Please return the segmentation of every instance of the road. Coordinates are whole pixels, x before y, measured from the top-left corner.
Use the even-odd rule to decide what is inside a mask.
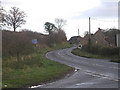
[[[69,48],[60,50],[52,51],[47,53],[46,56],[49,59],[62,63],[72,67],[75,68],[75,72],[71,75],[69,77],[69,74],[64,78],[60,80],[58,80],[54,82],[41,85],[35,86],[37,88],[118,88],[118,65],[117,63],[109,62],[108,60],[96,59],[91,59],[85,58],[78,56],[72,54],[71,51],[77,47],[73,47]]]

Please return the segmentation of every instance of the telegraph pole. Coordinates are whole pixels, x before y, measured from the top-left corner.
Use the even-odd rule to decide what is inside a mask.
[[[90,50],[91,42],[91,24],[90,20],[91,18],[89,16],[89,41],[88,39],[89,48]]]
[[[79,35],[79,27],[78,29],[78,37]]]
[[[89,18],[89,35],[90,33],[90,16]]]

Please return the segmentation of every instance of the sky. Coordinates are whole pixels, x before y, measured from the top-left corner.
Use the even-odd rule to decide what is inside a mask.
[[[55,18],[61,18],[67,21],[66,25],[63,28],[63,29],[66,33],[67,39],[70,39],[70,37],[78,35],[78,28],[80,32],[79,33],[82,36],[84,36],[84,32],[89,30],[89,17],[91,17],[91,32],[94,33],[98,30],[99,27],[103,29],[114,28],[118,28],[118,4],[119,0],[0,0],[1,1],[1,5],[5,8],[6,11],[10,10],[11,7],[15,7],[14,6],[19,8],[26,13],[27,17],[24,19],[27,21],[25,25],[22,25],[22,27],[17,29],[17,31],[21,30],[22,29],[28,29],[34,31],[35,31],[46,34],[45,30],[44,29],[44,23],[47,22],[55,23]]]

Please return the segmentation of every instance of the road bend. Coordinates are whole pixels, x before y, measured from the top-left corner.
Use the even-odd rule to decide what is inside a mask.
[[[78,56],[72,54],[71,51],[77,47],[73,47],[69,48],[60,50],[52,51],[47,53],[46,56],[48,59],[56,61],[69,66],[75,68],[75,72],[71,75],[69,77],[69,75],[62,79],[57,81],[45,84],[36,86],[38,88],[118,88],[118,68],[119,70],[118,65],[117,63],[109,62],[109,60],[99,59],[86,58]]]

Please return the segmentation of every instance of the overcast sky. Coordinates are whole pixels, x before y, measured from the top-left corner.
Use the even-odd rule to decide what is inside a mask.
[[[91,17],[91,32],[93,33],[98,30],[96,29],[99,27],[103,29],[112,28],[118,28],[118,21],[117,23],[118,17],[118,1],[120,0],[0,0],[2,2],[2,6],[7,10],[11,10],[9,9],[14,6],[17,7],[18,7],[27,14],[26,21],[27,21],[26,24],[21,27],[22,28],[17,29],[18,31],[21,29],[25,29],[23,28],[29,29],[33,31],[36,31],[41,33],[45,33],[44,27],[44,23],[47,22],[55,23],[54,22],[55,18],[62,18],[66,20],[67,20],[67,24],[68,25],[64,26],[64,30],[66,33],[68,39],[72,36],[77,36],[78,34],[78,29],[79,27],[81,37],[82,36],[84,36],[84,32],[87,31],[88,31],[88,18]]]

